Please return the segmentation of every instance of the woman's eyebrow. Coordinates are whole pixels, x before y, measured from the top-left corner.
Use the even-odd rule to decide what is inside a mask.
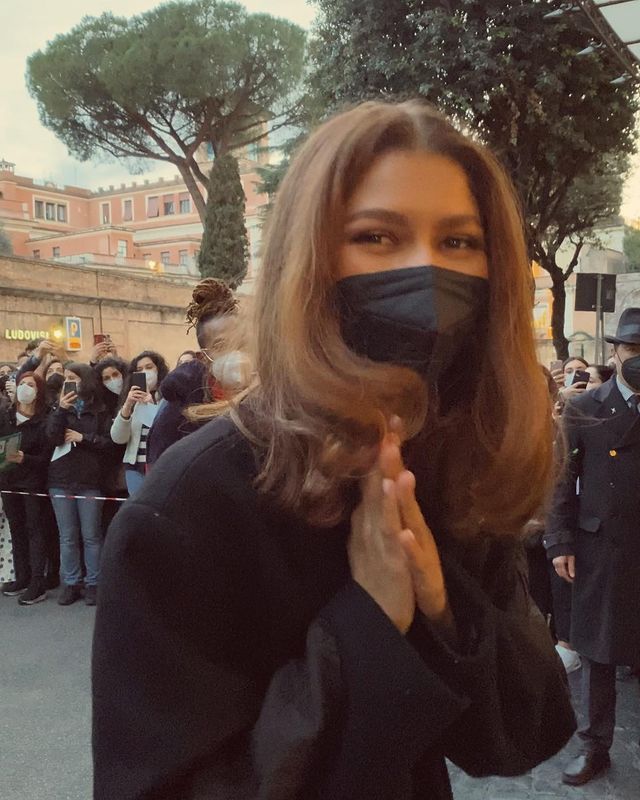
[[[475,214],[462,214],[458,215],[454,215],[445,217],[438,221],[438,224],[442,227],[452,227],[460,225],[464,225],[473,224],[482,230],[482,224],[480,218]]]
[[[409,219],[405,214],[387,209],[381,208],[373,208],[357,211],[349,215],[346,219],[346,225],[363,218],[376,220],[393,224],[405,225],[409,225]],[[473,224],[482,230],[482,224],[480,218],[475,214],[461,214],[457,215],[452,215],[439,219],[436,224],[440,227],[453,227],[457,225]]]
[[[408,216],[388,209],[378,208],[371,208],[355,212],[346,218],[346,223],[348,224],[363,218],[373,219],[394,224],[408,225]]]

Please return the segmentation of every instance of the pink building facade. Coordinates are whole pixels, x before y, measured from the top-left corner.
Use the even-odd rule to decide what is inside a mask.
[[[16,255],[33,259],[78,264],[106,264],[133,271],[155,269],[168,274],[198,276],[197,261],[203,229],[192,199],[179,175],[169,179],[135,181],[94,191],[74,186],[60,187],[47,182],[41,183],[15,173],[15,165],[0,160],[0,220]],[[246,224],[250,242],[249,283],[259,263],[262,215],[269,198],[258,190],[260,179],[256,169],[263,158],[256,153],[254,160],[246,155],[239,160],[242,182],[246,197]],[[211,165],[204,160],[200,167],[207,172]]]

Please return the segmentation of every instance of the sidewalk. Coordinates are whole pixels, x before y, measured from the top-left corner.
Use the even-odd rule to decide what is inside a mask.
[[[56,591],[48,601],[29,608],[19,607],[15,599],[0,596],[0,788],[3,797],[13,800],[91,800],[90,711],[90,684],[89,671],[92,621],[95,611],[80,602],[64,609],[55,603]],[[619,683],[618,725],[612,755],[614,766],[607,775],[579,789],[562,786],[560,776],[567,754],[561,754],[528,774],[515,778],[473,779],[451,767],[455,800],[636,800],[640,795],[640,695],[637,682]],[[579,691],[578,673],[571,676],[572,688]],[[574,745],[569,745],[567,753],[574,753]]]

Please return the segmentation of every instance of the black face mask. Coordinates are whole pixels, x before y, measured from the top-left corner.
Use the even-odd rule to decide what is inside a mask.
[[[57,373],[55,373],[47,378],[46,383],[47,388],[53,390],[51,391],[59,392],[62,388],[64,381],[64,376]]]
[[[621,371],[622,376],[631,389],[632,389],[636,392],[640,392],[640,355],[636,355],[622,362]]]
[[[488,280],[478,277],[470,276],[435,266],[418,266],[348,277],[337,282],[336,286],[342,335],[348,347],[358,354],[374,361],[392,363],[413,369],[430,384],[434,384],[453,363],[468,339],[478,335],[478,325],[484,322],[488,306]]]

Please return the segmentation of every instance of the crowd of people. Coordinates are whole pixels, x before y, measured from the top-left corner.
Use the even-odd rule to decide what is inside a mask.
[[[87,364],[72,359],[53,342],[46,339],[35,340],[14,364],[0,364],[0,437],[4,437],[5,460],[0,473],[1,507],[8,523],[14,578],[2,585],[3,596],[16,597],[19,605],[33,605],[46,599],[48,591],[63,584],[57,603],[68,606],[82,597],[88,605],[95,605],[102,546],[110,522],[124,499],[138,491],[152,465],[169,446],[199,425],[184,415],[189,406],[218,401],[248,379],[247,363],[241,356],[220,352],[220,334],[232,323],[238,304],[232,292],[222,283],[208,278],[194,289],[194,300],[188,310],[188,323],[195,327],[200,349],[183,351],[172,370],[160,353],[146,349],[127,363],[118,354],[109,336],[98,336]]]
[[[200,350],[183,353],[172,371],[158,353],[146,349],[125,365],[107,341],[97,343],[90,363],[64,362],[45,341],[7,368],[1,434],[21,433],[20,447],[6,458],[15,465],[0,473],[14,550],[15,578],[3,591],[25,605],[40,601],[57,579],[59,550],[62,604],[99,597],[92,653],[94,798],[313,797],[451,800],[445,756],[474,776],[521,774],[559,752],[577,729],[565,674],[582,665],[585,721],[579,732],[584,747],[563,772],[563,782],[581,786],[608,767],[615,720],[615,665],[635,666],[640,659],[640,616],[638,612],[640,492],[640,308],[623,312],[607,366],[573,357],[540,369],[531,324],[530,266],[514,191],[502,168],[488,152],[423,103],[364,103],[328,121],[301,147],[279,189],[270,215],[250,327],[237,326],[238,302],[225,286],[209,279],[197,286],[187,320],[195,326]],[[51,498],[50,531],[42,525],[44,493]],[[102,497],[138,499],[121,507]]]

